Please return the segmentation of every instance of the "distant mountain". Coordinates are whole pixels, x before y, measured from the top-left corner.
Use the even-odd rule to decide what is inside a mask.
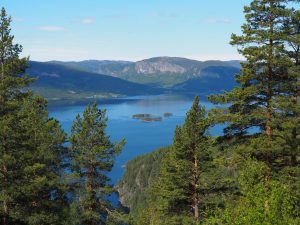
[[[77,62],[73,61],[66,62],[58,61],[49,61],[48,63],[64,65],[70,67],[74,69],[80,70],[88,72],[103,74],[117,77],[121,74],[125,67],[132,65],[134,62],[125,61],[121,61],[101,60],[85,60]]]
[[[230,60],[232,61],[227,61],[225,62],[232,66],[240,69],[243,68],[241,66],[241,62],[242,62],[244,61],[236,60]]]
[[[234,88],[237,84],[235,80],[235,75],[239,73],[240,69],[235,67],[213,66],[209,66],[211,67],[204,68],[201,72],[200,76],[190,79],[182,83],[176,85],[171,88],[175,90],[186,93],[206,94],[219,93],[223,91],[228,91]]]
[[[102,61],[92,60],[76,62],[63,62],[53,61],[52,63],[62,64],[86,71],[104,74],[121,78],[130,81],[143,84],[148,84],[153,86],[168,87],[182,83],[192,78],[201,77],[203,73],[202,71],[209,67],[222,67],[231,69],[234,68],[240,68],[239,61],[200,61],[176,57],[156,57],[136,62],[118,61]]]
[[[154,94],[166,92],[201,94],[205,95],[232,89],[236,84],[234,77],[240,70],[240,61],[199,61],[175,57],[157,57],[136,62],[122,61],[110,61],[106,60],[102,61],[93,60],[89,60],[77,62],[62,62],[58,61],[44,62],[37,62],[31,61],[27,73],[38,78],[31,86],[33,90],[49,99],[73,99],[109,97],[124,95],[133,95]]]
[[[76,69],[73,67],[51,63],[44,63],[31,61],[26,73],[33,77],[37,77],[37,79],[31,86],[32,89],[44,96],[51,99],[68,99],[81,98],[104,97],[108,97],[122,95],[137,95],[159,93],[161,91],[142,84],[138,84],[114,77],[105,75],[88,72]]]

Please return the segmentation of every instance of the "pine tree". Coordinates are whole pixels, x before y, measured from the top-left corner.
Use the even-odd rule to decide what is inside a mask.
[[[226,110],[214,110],[220,122],[230,122],[225,131],[226,136],[231,138],[234,137],[237,141],[246,142],[248,139],[253,146],[248,153],[260,160],[264,160],[266,164],[265,180],[267,184],[271,177],[272,163],[277,156],[280,155],[282,150],[274,140],[274,123],[276,115],[279,110],[276,106],[276,98],[287,93],[285,87],[289,82],[289,76],[288,69],[290,65],[290,59],[284,53],[284,32],[282,26],[289,12],[282,0],[262,0],[264,1],[253,0],[250,5],[245,7],[245,12],[246,22],[242,27],[243,35],[239,36],[233,34],[231,44],[239,46],[239,51],[248,61],[242,63],[242,69],[240,74],[235,77],[240,86],[229,92],[221,95],[209,97],[213,102],[222,103],[229,103],[232,105]]]
[[[19,45],[13,43],[14,38],[10,33],[10,24],[11,20],[7,15],[3,7],[0,17],[0,116],[0,200],[1,207],[0,210],[1,224],[5,225],[10,224],[62,224],[64,220],[63,215],[65,201],[63,197],[63,186],[60,180],[60,169],[62,153],[62,145],[66,136],[56,121],[48,119],[45,100],[39,97],[35,97],[31,92],[26,90],[32,79],[24,75],[28,60],[27,58],[18,58],[23,48]]]
[[[295,88],[297,73],[293,68],[292,62],[296,63],[287,48],[287,44],[291,37],[289,32],[294,29],[284,27],[292,11],[285,0],[253,0],[250,5],[245,7],[246,22],[242,27],[242,36],[232,35],[232,44],[239,47],[239,52],[248,60],[242,63],[241,73],[236,76],[239,86],[227,93],[209,97],[214,103],[227,103],[231,105],[226,109],[214,109],[213,111],[216,121],[227,123],[223,140],[227,141],[229,149],[236,150],[241,156],[240,160],[245,164],[249,157],[254,161],[254,165],[260,165],[260,162],[264,162],[265,166],[261,166],[265,171],[254,169],[257,174],[245,173],[243,169],[239,171],[240,177],[245,176],[246,178],[257,177],[251,181],[240,184],[241,197],[239,206],[234,205],[231,211],[232,215],[241,208],[245,211],[241,213],[239,219],[249,217],[247,223],[251,224],[259,222],[272,224],[272,216],[282,216],[275,211],[281,207],[273,203],[272,194],[278,191],[277,186],[283,187],[287,177],[281,174],[285,156],[291,156],[291,152],[295,151],[294,147],[297,142],[296,135],[291,132],[297,125],[298,118],[295,113],[298,104],[295,97],[297,92]],[[290,197],[284,192],[281,196],[283,201]],[[292,204],[287,207],[294,207],[295,201],[288,201]],[[257,191],[258,198],[254,199],[255,190]],[[244,207],[241,207],[245,202],[250,203]],[[285,221],[294,218],[288,216]],[[234,224],[240,224],[237,220]]]
[[[0,126],[0,153],[1,151],[0,160],[0,180],[1,178],[0,186],[1,194],[0,198],[1,208],[0,212],[2,223],[4,225],[8,224],[11,213],[15,213],[12,209],[15,200],[14,197],[16,193],[15,189],[17,185],[16,180],[20,178],[20,174],[15,171],[19,171],[20,167],[18,160],[18,149],[21,137],[20,133],[17,133],[18,130],[22,131],[16,115],[20,108],[20,101],[26,97],[26,94],[21,91],[30,81],[30,79],[26,77],[19,77],[20,73],[24,73],[27,63],[27,58],[19,59],[19,55],[22,50],[22,46],[13,43],[13,37],[10,33],[10,27],[11,19],[8,17],[4,8],[2,8],[0,18],[0,68]]]
[[[117,144],[111,143],[109,136],[106,135],[105,130],[107,124],[107,120],[105,114],[105,110],[98,110],[96,102],[92,106],[90,105],[84,110],[83,117],[77,116],[72,127],[70,140],[71,144],[70,148],[72,161],[72,171],[75,179],[74,184],[75,191],[73,196],[74,202],[78,211],[78,219],[80,224],[86,224],[90,225],[97,224],[105,224],[107,217],[114,209],[108,198],[113,191],[112,187],[109,183],[109,178],[107,173],[112,169],[114,161],[114,157],[119,154],[124,144],[124,140]]]
[[[64,172],[64,162],[66,154],[66,150],[62,145],[66,139],[66,135],[62,130],[59,123],[54,119],[49,119],[46,102],[42,97],[36,96],[32,96],[24,101],[22,109],[18,114],[21,119],[20,124],[23,129],[23,134],[25,138],[22,142],[24,149],[18,149],[23,151],[21,160],[23,177],[22,184],[17,189],[21,195],[17,200],[18,204],[22,205],[22,220],[31,225],[50,224],[64,224],[68,216],[68,207],[66,194],[68,188],[66,182],[62,180]]]
[[[162,167],[159,182],[159,193],[158,195],[161,200],[162,212],[166,217],[171,219],[165,224],[171,224],[194,223],[200,222],[201,216],[201,207],[203,203],[203,191],[205,194],[206,184],[202,179],[203,173],[206,173],[209,167],[208,165],[211,160],[209,154],[210,147],[209,142],[210,139],[207,135],[207,131],[210,126],[206,117],[206,112],[204,107],[200,106],[198,97],[195,97],[193,105],[189,112],[187,114],[184,125],[176,128],[172,147],[167,154],[166,158],[162,163]]]
[[[300,151],[300,112],[299,93],[300,65],[300,11],[298,10],[291,9],[289,15],[286,19],[283,25],[283,28],[286,34],[284,39],[286,43],[285,48],[285,52],[290,59],[292,64],[289,69],[289,82],[286,88],[287,88],[288,95],[284,96],[279,99],[278,104],[281,108],[280,108],[284,115],[282,118],[278,118],[281,122],[281,130],[284,130],[282,137],[284,139],[285,145],[284,147],[289,150],[288,153],[290,157],[289,161],[291,166],[297,166],[297,156],[299,155]]]

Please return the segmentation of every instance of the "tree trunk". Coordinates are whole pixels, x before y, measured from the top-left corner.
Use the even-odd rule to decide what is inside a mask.
[[[270,170],[271,172],[270,163],[270,154],[269,150],[271,150],[271,142],[272,130],[271,126],[272,110],[272,106],[273,88],[272,90],[273,84],[273,70],[272,66],[273,54],[273,50],[274,46],[273,43],[274,41],[272,37],[270,37],[269,42],[269,55],[267,85],[267,101],[266,124],[265,126],[268,144],[268,148],[266,154],[266,171],[265,178],[266,184],[267,184],[270,178]],[[270,15],[270,34],[272,35],[274,32],[274,20],[273,15]],[[270,6],[272,8],[274,7],[274,3],[272,2]]]
[[[6,198],[7,197],[4,197],[3,204],[3,214],[2,221],[2,225],[8,225],[8,216],[9,218],[8,204]]]
[[[271,151],[272,146],[271,146],[272,126],[271,128],[272,116],[272,108],[273,86],[273,70],[272,66],[273,62],[272,63],[273,57],[273,47],[274,49],[273,43],[273,39],[270,35],[269,44],[269,53],[267,85],[267,102],[266,123],[265,130],[266,128],[267,142],[268,148],[265,156],[266,164],[265,182],[265,186],[268,187],[271,173],[270,151]],[[274,32],[274,20],[273,15],[270,15],[270,34],[272,35]],[[269,202],[267,198],[265,201],[264,207],[266,212],[269,212]],[[272,1],[270,4],[270,8],[274,8],[274,4]]]
[[[198,186],[199,173],[198,162],[198,158],[195,152],[194,159],[194,166],[193,179],[194,177],[193,184],[194,188],[193,199],[193,206],[192,206],[194,213],[194,218],[198,221],[200,219],[199,210],[199,203]]]

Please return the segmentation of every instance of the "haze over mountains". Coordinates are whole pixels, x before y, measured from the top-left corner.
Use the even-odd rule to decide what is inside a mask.
[[[157,57],[135,62],[124,61],[92,60],[73,62],[52,61],[46,62],[37,62],[31,61],[27,73],[38,78],[32,86],[34,90],[48,98],[55,99],[81,98],[126,95],[135,95],[171,92],[206,94],[218,92],[232,89],[236,84],[233,77],[240,71],[240,61],[199,61],[175,57]]]

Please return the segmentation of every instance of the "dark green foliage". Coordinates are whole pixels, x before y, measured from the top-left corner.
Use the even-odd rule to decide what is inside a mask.
[[[211,150],[210,139],[207,135],[207,130],[209,126],[209,122],[206,118],[206,113],[204,108],[200,106],[198,97],[196,97],[192,107],[188,113],[183,127],[177,127],[174,136],[174,143],[168,151],[162,162],[159,178],[148,191],[148,206],[145,211],[141,211],[137,221],[142,224],[195,224],[199,222],[204,204],[203,198],[206,193],[207,183],[204,181],[205,173],[209,172],[212,160],[209,153]]]
[[[31,81],[31,79],[25,76],[21,76],[25,71],[27,64],[27,58],[20,59],[18,55],[22,52],[22,47],[13,43],[13,37],[10,33],[10,24],[11,20],[6,14],[5,10],[2,8],[0,19],[0,127],[0,202],[1,206],[0,210],[1,224],[5,225],[10,224],[30,224],[34,225],[45,224],[63,224],[65,220],[67,211],[64,195],[64,187],[63,183],[60,179],[61,165],[64,150],[62,146],[65,140],[65,134],[61,129],[59,124],[54,119],[48,119],[48,114],[46,108],[46,102],[41,98],[33,96],[32,93],[24,91]]]
[[[20,195],[16,201],[17,205],[21,206],[21,217],[26,223],[38,225],[41,224],[64,224],[68,213],[66,193],[67,187],[65,183],[61,178],[63,171],[63,159],[65,156],[65,150],[62,144],[66,139],[66,134],[62,131],[59,123],[53,119],[48,119],[45,100],[39,97],[33,97],[28,99],[24,103],[23,107],[19,113],[21,119],[20,122],[23,139],[22,144],[24,148],[18,158],[21,167],[19,172],[23,177],[17,182],[23,182],[15,189]]]
[[[117,186],[119,194],[120,200],[124,205],[130,208],[130,214],[134,217],[139,215],[139,210],[145,208],[147,203],[148,193],[148,189],[151,185],[154,182],[158,179],[161,166],[161,162],[169,148],[162,148],[151,153],[144,155],[138,157],[130,161],[126,165],[125,174]]]
[[[210,123],[205,119],[206,115],[205,109],[199,105],[199,100],[196,96],[192,107],[188,113],[184,125],[181,127],[177,127],[175,131],[174,142],[163,163],[160,176],[159,184],[160,194],[162,200],[162,204],[163,209],[167,215],[173,216],[179,213],[183,215],[190,216],[194,215],[195,219],[200,219],[200,205],[202,201],[201,194],[205,189],[201,179],[201,174],[207,171],[207,161],[211,161],[209,154],[209,141],[206,133]]]
[[[284,52],[284,33],[282,27],[286,17],[289,11],[285,8],[284,1],[253,1],[249,6],[245,7],[246,23],[242,26],[243,36],[232,35],[232,44],[240,47],[239,51],[247,58],[247,62],[242,63],[242,69],[240,74],[236,78],[240,86],[225,94],[216,96],[211,96],[211,101],[219,103],[230,103],[231,105],[226,111],[218,109],[214,110],[218,122],[228,122],[229,124],[225,130],[227,138],[233,138],[253,146],[243,154],[248,154],[266,162],[266,181],[270,180],[273,164],[286,150],[281,147],[276,134],[278,130],[276,122],[276,117],[282,117],[280,106],[276,102],[282,96],[288,96],[289,92],[286,88],[289,84],[290,80],[288,69],[291,65],[291,61]],[[258,130],[257,134],[253,134],[253,129]]]
[[[83,116],[78,115],[72,127],[70,140],[71,144],[70,148],[72,163],[72,174],[74,190],[73,195],[73,199],[78,215],[78,223],[91,225],[96,224],[105,224],[106,219],[114,209],[107,197],[114,191],[112,187],[109,183],[109,178],[107,174],[112,169],[115,156],[119,154],[124,144],[124,140],[117,144],[111,143],[109,136],[106,135],[105,131],[107,124],[107,119],[105,115],[105,110],[98,110],[96,103],[92,105],[89,105],[84,111]]]
[[[242,195],[235,201],[227,201],[226,209],[224,210],[215,211],[216,216],[209,218],[206,224],[223,224],[234,225],[250,224],[289,225],[294,225],[299,224],[299,206],[297,197],[294,193],[292,187],[287,184],[273,180],[269,182],[268,186],[265,185],[265,174],[266,166],[265,164],[249,158],[244,161],[240,171],[239,181],[240,189]],[[264,201],[268,198],[268,202]]]
[[[232,35],[232,44],[238,46],[240,51],[248,61],[243,63],[241,72],[236,78],[240,86],[223,95],[211,96],[212,101],[218,103],[231,103],[227,109],[213,109],[212,114],[216,122],[225,122],[229,125],[225,128],[225,136],[221,138],[223,145],[240,156],[235,162],[239,171],[239,185],[241,197],[235,202],[229,202],[226,210],[228,219],[218,224],[298,224],[296,220],[299,201],[299,192],[290,193],[292,189],[299,190],[299,167],[297,163],[299,155],[299,141],[298,137],[299,121],[298,81],[299,77],[297,65],[298,58],[297,35],[293,34],[298,32],[295,25],[300,23],[286,1],[275,0],[277,1],[266,0],[262,1],[254,0],[250,5],[245,7],[246,23],[242,27],[242,36]],[[223,210],[219,216],[226,215]],[[243,163],[247,165],[247,168],[243,167]],[[251,164],[246,164],[249,160]]]

